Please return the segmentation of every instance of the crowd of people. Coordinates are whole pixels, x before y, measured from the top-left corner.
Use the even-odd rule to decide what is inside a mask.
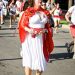
[[[25,0],[0,0],[0,21],[1,25],[4,24],[4,17],[6,16],[10,16],[10,22],[9,20],[10,23],[9,28],[13,27],[12,26],[12,21],[14,21],[15,22],[17,15],[18,17],[23,9],[23,5],[24,7]]]
[[[0,0],[0,21],[1,25],[4,24],[4,17],[9,15],[10,17],[10,22],[9,20],[10,23],[9,28],[13,27],[12,26],[12,21],[16,22],[15,21],[16,17],[20,15],[20,14],[23,10],[23,7],[26,0]],[[54,24],[55,22],[54,26],[55,24],[55,33],[59,32],[57,31],[59,23],[60,23],[60,16],[59,16],[61,13],[61,9],[59,7],[59,3],[55,3],[51,4],[50,0],[46,1],[48,2],[44,1],[42,2],[41,7],[45,8],[45,9],[49,10],[49,11],[52,16],[52,18],[49,20],[53,21],[51,19],[53,19]],[[29,1],[30,0],[28,0],[28,1]],[[29,5],[29,4],[28,3],[28,5]],[[26,5],[25,6],[26,8]],[[56,9],[55,10],[55,8],[56,8]],[[53,16],[53,14],[54,14],[54,15]],[[57,20],[57,18],[58,18],[58,19]]]

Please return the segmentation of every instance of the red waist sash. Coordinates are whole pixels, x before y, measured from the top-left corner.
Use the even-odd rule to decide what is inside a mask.
[[[32,36],[34,39],[38,33],[39,35],[41,31],[42,33],[44,28],[30,28],[33,29],[34,33],[33,32]]]

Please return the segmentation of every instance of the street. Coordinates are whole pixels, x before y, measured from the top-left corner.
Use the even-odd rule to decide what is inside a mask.
[[[4,25],[1,25],[2,29],[0,31],[0,75],[24,75],[24,71],[22,66],[22,62],[21,62],[22,60],[20,56],[20,43],[18,34],[18,30],[17,29],[16,34],[15,31],[15,28],[13,28],[14,27],[17,27],[17,24],[12,25],[12,27],[10,30],[8,27],[8,25],[9,25],[7,21],[6,22]],[[51,54],[50,58],[50,62],[48,62],[46,69],[46,71],[44,71],[43,75],[75,75],[75,60],[69,57],[69,54],[68,56],[66,45],[65,47],[66,42],[70,42],[72,40],[70,35],[69,33],[69,29],[63,28],[59,28],[59,33],[53,35],[54,45],[54,49],[52,53]],[[33,75],[35,75],[35,71],[34,70]],[[15,34],[15,36],[14,37],[14,32]]]

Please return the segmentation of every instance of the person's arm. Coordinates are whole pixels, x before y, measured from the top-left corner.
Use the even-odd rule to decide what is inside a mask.
[[[24,27],[25,31],[30,32],[28,33],[34,34],[34,30],[30,28],[26,27]]]
[[[25,28],[23,29],[29,33],[35,33],[32,31],[34,30],[30,28],[26,26],[25,27],[22,23],[22,27]]]
[[[28,25],[29,21],[28,17],[25,16],[25,13],[27,12],[24,12],[21,17],[18,23],[20,25],[21,25],[24,30],[30,33],[34,33],[33,30],[34,29],[29,28]]]
[[[75,6],[71,6],[73,7],[70,7],[65,15],[65,18],[67,22],[72,24],[72,22],[70,20],[72,14],[74,10]]]
[[[70,23],[71,22],[69,18],[71,17],[71,13],[69,12],[68,12],[65,14],[65,18],[68,23]]]
[[[49,11],[51,15],[52,13],[53,15],[54,10],[55,12],[56,7],[55,7]]]

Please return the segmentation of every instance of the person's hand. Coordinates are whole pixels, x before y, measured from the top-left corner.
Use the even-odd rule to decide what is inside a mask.
[[[47,29],[43,29],[43,33],[48,33],[48,30]]]
[[[28,31],[30,34],[34,34],[34,30],[33,29],[29,29],[29,31]]]
[[[34,32],[35,31],[31,28],[25,27],[23,27],[25,31],[29,32],[27,33],[33,34]]]
[[[48,30],[47,29],[43,29],[43,30],[38,33],[38,34],[47,33],[48,33]]]

